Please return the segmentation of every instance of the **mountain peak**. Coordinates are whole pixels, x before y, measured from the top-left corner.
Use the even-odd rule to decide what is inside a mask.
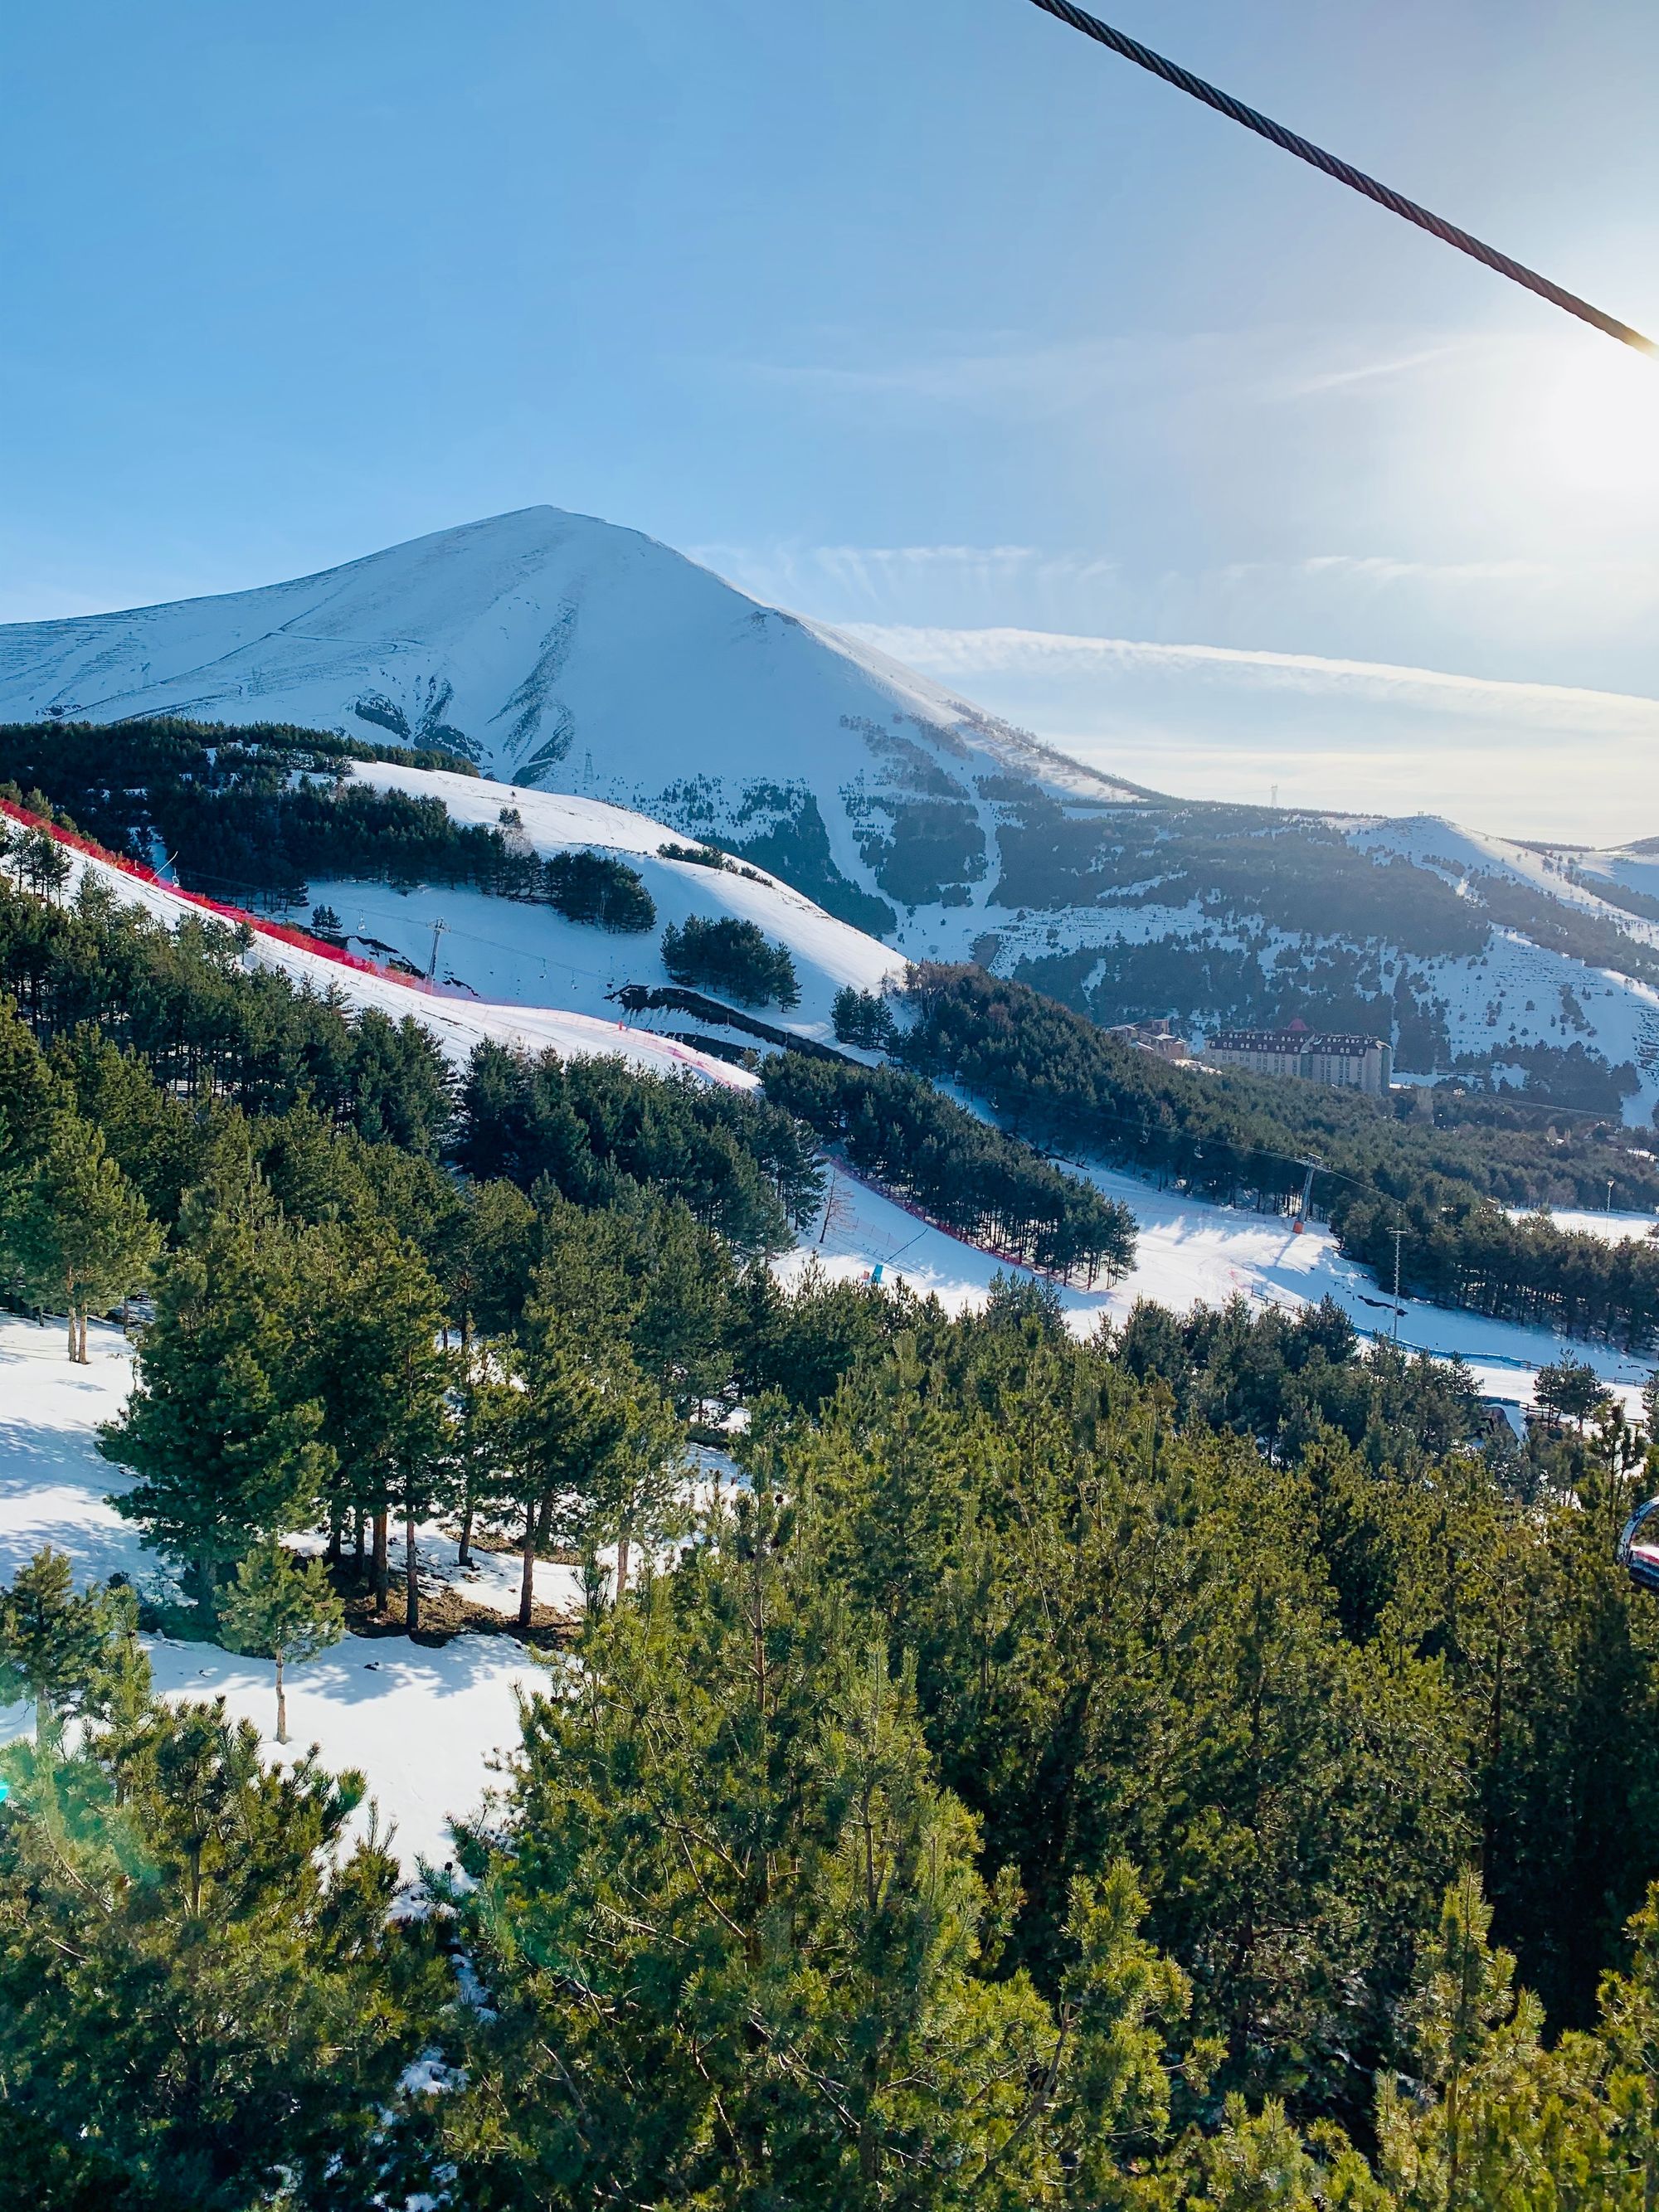
[[[1100,797],[1134,794],[1054,754],[908,670],[824,628],[768,607],[643,532],[540,504],[426,534],[325,570],[258,589],[93,617],[0,628],[0,715],[117,722],[167,712],[233,723],[272,719],[449,750],[503,779],[651,804],[693,779],[740,810],[756,781],[773,786],[831,768],[838,787],[902,785],[973,805],[973,771],[1012,774]]]

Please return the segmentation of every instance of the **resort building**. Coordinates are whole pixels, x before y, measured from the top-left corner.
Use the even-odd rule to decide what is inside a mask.
[[[1376,1097],[1388,1095],[1392,1078],[1392,1047],[1388,1042],[1370,1036],[1314,1032],[1298,1019],[1282,1031],[1224,1030],[1211,1038],[1202,1055],[1209,1065],[1356,1089]]]

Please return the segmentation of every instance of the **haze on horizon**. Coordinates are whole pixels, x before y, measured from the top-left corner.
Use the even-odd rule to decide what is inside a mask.
[[[276,581],[439,527],[544,500],[649,531],[765,598],[844,625],[1097,765],[1188,795],[1452,814],[1490,830],[1600,842],[1659,833],[1659,373],[1075,40],[1018,0],[767,9],[756,0],[623,0],[601,15],[367,0],[346,17],[306,0],[269,31],[196,0],[169,0],[142,17],[102,1],[12,15],[4,27],[9,333],[0,346],[0,620],[33,619]],[[1478,0],[1451,20],[1419,1],[1364,21],[1290,0],[1267,22],[1209,0],[1162,9],[1121,0],[1114,20],[1639,325],[1659,326],[1659,155],[1649,127],[1659,21],[1630,0],[1580,8]]]

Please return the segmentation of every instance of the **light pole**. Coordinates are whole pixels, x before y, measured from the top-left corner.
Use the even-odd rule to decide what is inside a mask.
[[[1393,1315],[1392,1336],[1396,1347],[1398,1343],[1399,1331],[1401,1284],[1401,1257],[1402,1239],[1408,1231],[1404,1227],[1398,1227],[1389,1232],[1395,1243]]]

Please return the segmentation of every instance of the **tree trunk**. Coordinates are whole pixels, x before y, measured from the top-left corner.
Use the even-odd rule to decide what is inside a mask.
[[[88,1344],[88,1321],[87,1310],[83,1305],[79,1313],[79,1342],[78,1357],[79,1364],[89,1364]]]
[[[188,1563],[184,1577],[186,1592],[194,1604],[211,1620],[216,1616],[216,1579],[213,1562],[210,1557],[198,1555]]]
[[[342,1560],[344,1508],[343,1502],[337,1494],[331,1501],[329,1520],[330,1530],[325,1558],[330,1565],[337,1566]]]
[[[542,1500],[536,1526],[535,1542],[538,1550],[545,1550],[550,1545],[552,1538],[555,1503],[553,1494],[550,1492]]]
[[[364,1512],[361,1503],[354,1506],[355,1523],[355,1565],[357,1577],[360,1583],[364,1574],[366,1556],[366,1523]]]
[[[411,1503],[406,1505],[404,1530],[405,1544],[405,1624],[407,1632],[412,1635],[420,1627],[419,1609],[420,1604],[415,1510]]]
[[[526,1503],[518,1626],[527,1630],[531,1625],[534,1589],[533,1577],[536,1549],[537,1510],[535,1500]]]
[[[465,1509],[462,1521],[458,1555],[458,1565],[464,1569],[471,1566],[471,1545],[475,1509],[470,1502]]]
[[[616,1595],[618,1601],[625,1595],[629,1581],[630,1544],[629,1535],[624,1532],[619,1537],[617,1547]]]
[[[384,1507],[375,1512],[373,1522],[373,1579],[375,1613],[382,1619],[387,1614],[389,1605],[388,1513]]]
[[[77,1362],[77,1334],[73,1301],[71,1297],[68,1316],[68,1356],[72,1363]]]
[[[283,1658],[280,1650],[275,1656],[277,1712],[276,1741],[278,1744],[286,1745],[288,1741]]]

